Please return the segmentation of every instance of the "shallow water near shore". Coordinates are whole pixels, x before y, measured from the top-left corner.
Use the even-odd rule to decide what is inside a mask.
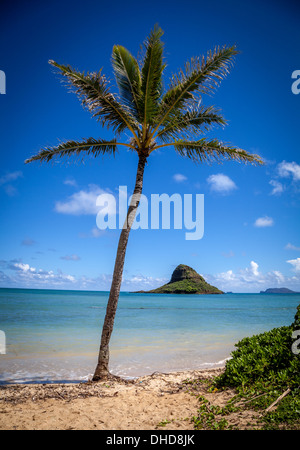
[[[275,327],[290,325],[294,319],[296,308],[300,302],[300,294],[235,294],[213,295],[166,295],[132,294],[122,292],[120,298],[110,348],[110,369],[112,373],[125,377],[138,377],[156,372],[172,372],[184,370],[203,369],[223,366],[234,348],[234,344],[244,337],[270,330]],[[0,384],[15,383],[74,382],[89,380],[96,366],[100,339],[108,296],[108,292],[13,289],[0,289],[0,329],[6,333],[6,354],[0,354]]]

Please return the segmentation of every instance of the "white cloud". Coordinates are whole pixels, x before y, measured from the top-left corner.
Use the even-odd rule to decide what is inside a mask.
[[[247,268],[245,271],[250,274],[256,276],[254,277],[258,277],[260,274],[258,270],[258,264],[256,262],[252,261],[250,263],[250,268]]]
[[[279,182],[275,180],[271,180],[269,183],[273,188],[271,192],[271,195],[280,195],[284,190],[284,186]]]
[[[21,271],[26,273],[29,272],[33,273],[37,271],[36,270],[35,268],[29,266],[29,264],[21,263],[14,263],[13,265],[16,269],[21,270]]]
[[[88,190],[81,190],[68,197],[68,199],[64,201],[57,201],[55,205],[55,211],[63,214],[78,215],[89,215],[98,214],[100,207],[96,205],[96,200],[99,195],[107,192],[96,185],[89,185]]]
[[[281,272],[274,270],[276,271],[273,271],[274,276],[275,276],[278,281],[278,282],[283,283],[285,280],[285,278],[283,274],[281,274]]]
[[[8,173],[0,178],[0,185],[3,185],[10,182],[14,181],[19,178],[23,176],[23,173],[20,171],[14,171],[16,172],[12,172]]]
[[[293,250],[300,251],[300,247],[298,247],[290,243],[288,243],[285,247],[285,249],[289,250]]]
[[[209,184],[212,191],[224,194],[228,194],[236,189],[237,189],[237,187],[233,180],[231,180],[228,176],[221,173],[217,174],[214,174],[208,177],[207,180],[208,184]]]
[[[0,272],[0,282],[2,286],[40,288],[52,288],[100,290],[109,290],[112,279],[112,274],[101,274],[92,278],[85,276],[75,277],[72,275],[63,273],[59,268],[56,272],[52,270],[49,271],[30,266],[30,264],[14,260],[10,261],[1,260],[0,265],[3,271]],[[247,267],[236,270],[230,269],[224,272],[218,273],[213,275],[209,274],[203,274],[206,281],[224,291],[245,292],[258,292],[265,289],[275,287],[287,287],[298,292],[300,291],[300,258],[286,261],[293,266],[293,276],[285,276],[278,270],[273,270],[264,274],[260,269],[257,262],[252,260]],[[139,273],[129,276],[125,274],[123,277],[121,290],[126,291],[151,290],[164,284],[170,279],[148,276]],[[5,273],[7,269],[9,272]]]
[[[69,261],[79,261],[81,259],[78,255],[74,254],[73,255],[69,255],[63,256],[59,259],[61,259]]]
[[[179,183],[182,182],[186,181],[187,179],[188,178],[184,175],[179,173],[178,174],[174,174],[173,177],[174,180]]]
[[[257,218],[254,224],[255,227],[269,227],[274,225],[274,222],[272,218],[267,216],[263,217]]]
[[[229,279],[245,283],[260,282],[261,276],[262,276],[260,272],[258,270],[258,265],[255,261],[251,261],[249,266],[244,269],[240,269],[239,273],[234,275],[233,271],[228,271],[231,272],[231,278]]]
[[[0,260],[0,287],[19,287],[42,288],[78,289],[97,290],[103,290],[107,291],[111,288],[112,274],[102,273],[95,277],[81,276],[76,277],[67,273],[63,273],[60,269],[54,270],[46,270],[30,266],[30,264],[15,260],[8,261],[6,260]],[[148,290],[153,289],[162,285],[169,281],[169,279],[157,277],[147,276],[140,274],[126,275],[124,273],[121,287],[122,291],[129,291]],[[71,255],[70,260],[77,260],[76,255]]]
[[[289,162],[283,161],[277,166],[279,176],[283,177],[287,177],[292,176],[293,180],[295,181],[299,181],[300,179],[300,165],[299,165],[295,162]]]
[[[228,270],[228,271],[220,273],[221,274],[216,275],[216,279],[222,280],[227,282],[228,281],[235,281],[236,279],[236,277],[232,270]]]
[[[126,288],[126,290],[132,291],[141,290],[150,290],[161,286],[165,284],[169,281],[169,279],[156,277],[146,276],[145,276],[141,274],[137,274],[127,278],[123,277],[122,283],[123,289]]]
[[[5,174],[1,177],[0,178],[0,186],[3,186],[3,188],[8,196],[15,196],[18,192],[16,188],[10,183],[15,181],[19,178],[23,176],[23,173],[20,171],[16,171]]]
[[[297,258],[292,260],[288,260],[287,263],[291,264],[293,266],[293,270],[297,272],[300,272],[300,259],[299,257]]]
[[[75,283],[76,279],[71,275],[65,274],[59,270],[55,274],[53,270],[49,271],[35,268],[26,263],[20,262],[17,263],[9,264],[9,268],[14,272],[13,276],[9,277],[9,283],[19,286],[30,286],[34,287],[45,286],[49,287],[54,286],[62,286],[66,287],[71,283]]]
[[[77,184],[76,180],[75,180],[72,178],[66,178],[68,179],[64,180],[64,184],[67,185],[75,187],[77,186]]]
[[[93,227],[91,231],[91,236],[95,238],[97,238],[101,236],[107,232],[105,230],[101,230],[96,227]]]
[[[287,287],[298,292],[300,289],[300,257],[296,260],[287,261],[294,265],[296,273],[294,276],[290,277],[283,275],[280,271],[276,270],[264,273],[259,270],[259,266],[257,262],[251,261],[248,267],[239,269],[238,271],[229,270],[213,275],[204,275],[204,278],[213,285],[224,291],[245,292],[257,292],[266,290],[267,288],[280,287]]]
[[[156,277],[146,276],[142,274],[134,274],[130,276],[123,275],[122,280],[121,291],[129,291],[150,290],[158,287],[168,282],[170,279]],[[83,277],[77,280],[78,284],[81,288],[97,290],[109,290],[111,285],[112,279],[112,274],[101,274],[95,278],[91,278]]]

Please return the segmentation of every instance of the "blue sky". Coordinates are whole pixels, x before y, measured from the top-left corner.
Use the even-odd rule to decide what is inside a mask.
[[[197,241],[186,241],[185,230],[136,230],[131,233],[127,252],[122,290],[148,289],[162,284],[169,279],[174,268],[181,263],[190,265],[209,281],[225,291],[242,292],[258,292],[269,287],[287,287],[300,291],[299,189],[300,185],[299,132],[300,96],[292,93],[292,72],[300,69],[300,8],[296,1],[255,1],[249,2],[212,0],[208,3],[201,0],[181,2],[155,0],[150,3],[135,1],[55,1],[49,2],[9,2],[1,7],[0,28],[1,41],[0,68],[6,75],[6,95],[0,95],[1,164],[0,169],[1,226],[0,287],[26,287],[109,290],[119,234],[118,230],[98,231],[96,224],[96,213],[92,203],[100,192],[117,193],[118,186],[127,185],[129,193],[133,189],[138,156],[121,148],[117,156],[85,161],[84,165],[71,161],[49,165],[24,165],[24,160],[48,145],[56,145],[58,140],[79,139],[86,137],[113,138],[111,132],[101,128],[80,105],[75,95],[68,92],[48,63],[49,58],[85,71],[96,71],[103,67],[103,71],[112,81],[111,52],[114,44],[124,45],[135,55],[156,22],[163,28],[167,67],[163,76],[167,87],[170,76],[184,65],[191,57],[204,54],[217,45],[236,45],[241,53],[236,58],[235,66],[213,97],[204,99],[204,103],[219,106],[230,124],[224,129],[214,129],[209,135],[259,155],[267,162],[262,168],[228,162],[221,165],[195,165],[189,160],[181,158],[170,147],[150,156],[144,179],[144,194],[149,197],[153,193],[205,194],[204,237]]]

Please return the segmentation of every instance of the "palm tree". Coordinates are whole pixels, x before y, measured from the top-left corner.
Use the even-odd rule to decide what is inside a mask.
[[[202,101],[203,94],[211,94],[227,74],[233,63],[233,57],[238,53],[235,46],[218,48],[204,56],[191,59],[179,73],[172,76],[168,90],[164,91],[162,77],[165,66],[163,55],[162,30],[156,25],[143,45],[143,54],[138,61],[124,46],[114,45],[112,55],[112,65],[119,92],[119,96],[110,92],[108,79],[101,73],[80,72],[67,65],[61,65],[53,61],[49,61],[59,72],[78,96],[83,106],[88,108],[94,118],[102,125],[113,130],[114,138],[110,140],[92,137],[78,141],[68,141],[53,147],[45,148],[24,162],[28,163],[33,161],[48,162],[54,158],[69,157],[76,155],[86,156],[90,155],[95,157],[106,154],[115,154],[117,147],[126,147],[136,152],[138,157],[138,164],[134,191],[125,222],[120,234],[111,287],[103,327],[98,362],[93,378],[94,382],[109,376],[109,343],[113,328],[120,290],[126,250],[130,230],[134,220],[142,191],[145,165],[151,153],[156,150],[172,146],[179,155],[189,158],[195,162],[221,162],[226,159],[245,163],[262,164],[260,157],[235,147],[224,144],[215,139],[208,139],[202,136],[214,125],[224,126],[226,122],[219,110],[212,106],[203,106]],[[131,140],[116,139],[125,132],[131,132]]]

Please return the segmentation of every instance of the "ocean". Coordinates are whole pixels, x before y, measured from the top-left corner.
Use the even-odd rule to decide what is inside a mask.
[[[117,375],[130,378],[150,374],[156,371],[165,372],[210,368],[223,366],[233,350],[236,343],[244,337],[253,335],[292,323],[300,300],[300,294],[235,294],[213,295],[166,295],[136,294],[121,292],[110,347],[110,371]],[[15,383],[76,382],[90,379],[96,366],[103,321],[109,292],[14,289],[1,289],[0,291],[0,327],[6,339],[5,354],[0,354],[0,384]]]

